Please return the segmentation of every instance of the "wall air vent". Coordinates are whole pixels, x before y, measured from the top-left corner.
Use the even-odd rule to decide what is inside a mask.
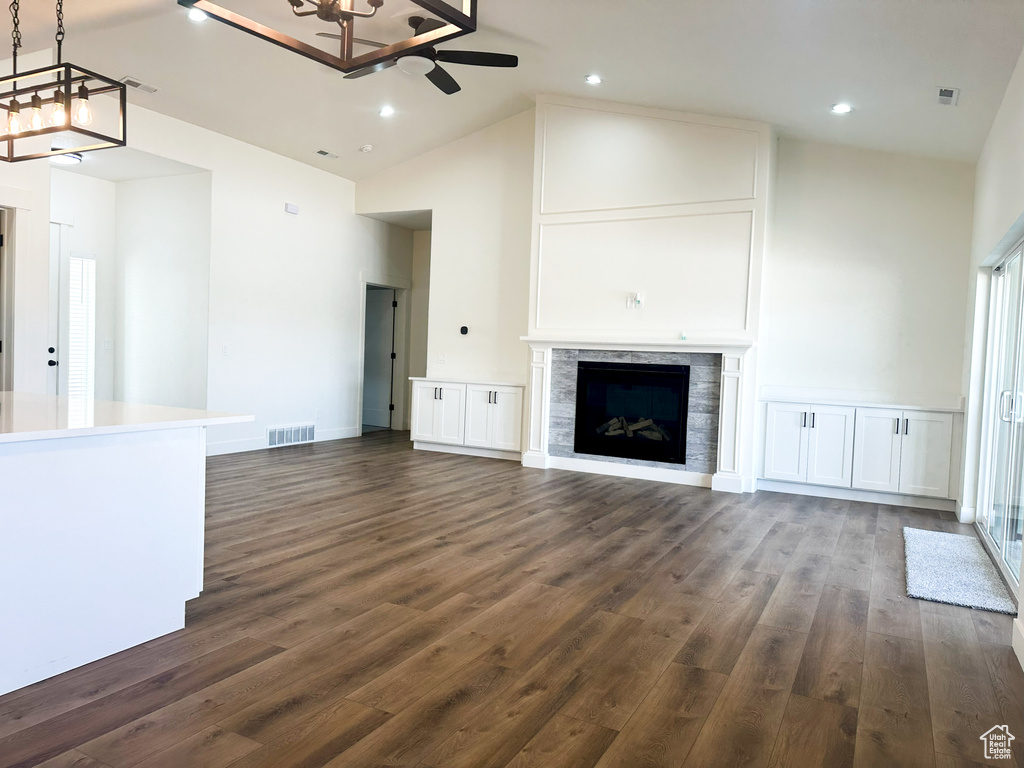
[[[315,439],[315,428],[314,424],[272,428],[267,428],[267,448],[273,448],[291,445],[313,443]]]
[[[953,88],[939,87],[938,92],[938,102],[940,105],[951,106],[956,106],[958,103],[960,92],[959,88]]]
[[[131,76],[128,76],[121,79],[120,82],[133,89],[144,93],[151,94],[157,92],[158,88],[152,85],[146,83]]]

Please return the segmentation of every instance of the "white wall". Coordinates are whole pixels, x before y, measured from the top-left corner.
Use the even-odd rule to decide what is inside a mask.
[[[116,186],[113,182],[55,169],[51,173],[51,221],[70,224],[67,230],[72,254],[81,253],[94,255],[96,262],[96,329],[95,392],[98,399],[113,399],[115,391],[115,355],[119,346],[115,343],[117,328],[116,316],[117,294],[117,256],[115,246],[115,212]],[[111,349],[106,348],[105,341],[110,341]]]
[[[558,340],[635,341],[726,340],[749,344],[757,340],[771,151],[771,128],[766,124],[559,97],[540,97],[537,110],[530,336]],[[627,309],[629,294],[643,295],[643,309]]]
[[[207,382],[211,211],[211,176],[208,172],[185,175],[125,181],[117,183],[116,224],[117,274],[117,355],[115,397],[119,400],[177,407],[206,408]]]
[[[411,284],[411,233],[354,215],[354,183],[233,139],[130,105],[128,118],[131,147],[212,172],[210,212],[210,291],[207,404],[213,410],[256,414],[255,423],[210,429],[209,448],[214,453],[264,447],[266,426],[316,422],[321,440],[358,434],[362,335],[362,279],[383,275]],[[49,163],[41,160],[0,168],[0,206],[18,205],[15,365],[15,387],[28,391],[45,391],[48,275]],[[300,205],[298,217],[284,213],[286,201]]]
[[[969,164],[912,157],[839,146],[783,139],[779,141],[772,244],[760,362],[761,386],[834,391],[834,396],[899,404],[959,407],[967,289],[965,284],[972,232],[973,170]]]
[[[526,345],[518,340],[527,330],[534,123],[534,114],[531,110],[357,183],[356,210],[362,213],[433,210],[429,283],[430,291],[426,374],[431,377],[521,383],[526,381]],[[459,333],[463,324],[470,329],[466,337]]]

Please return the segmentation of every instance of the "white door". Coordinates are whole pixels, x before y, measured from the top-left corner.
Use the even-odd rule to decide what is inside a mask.
[[[950,471],[950,458],[952,443],[952,415],[944,413],[918,412],[904,412],[902,427],[903,434],[899,489],[902,494],[944,498],[949,497]]]
[[[467,389],[467,399],[465,433],[465,445],[473,447],[490,448],[492,441],[492,403],[494,392],[493,388],[471,384]]]
[[[61,274],[65,259],[64,247],[70,239],[65,236],[66,227],[56,223],[50,223],[49,252],[49,312],[47,342],[48,346],[47,369],[47,393],[53,395],[66,394],[66,388],[61,387],[59,377],[60,344],[62,335],[61,308],[64,304],[64,298],[61,291],[62,286]]]
[[[491,407],[492,421],[491,437],[492,441],[491,447],[498,450],[511,451],[521,451],[522,413],[522,390],[514,388],[499,388],[494,390]]]
[[[433,442],[437,440],[435,411],[438,401],[439,388],[431,383],[418,381],[413,383],[412,398],[411,437],[414,441]]]
[[[855,409],[847,407],[825,406],[812,406],[808,435],[807,483],[848,488],[852,487],[853,455]]]
[[[440,421],[437,422],[435,442],[459,445],[465,445],[466,410],[465,401],[467,389],[465,385],[449,385],[440,386],[440,399],[437,406]]]
[[[853,488],[873,491],[898,492],[900,483],[900,460],[903,411],[888,409],[869,409],[857,408],[855,420],[855,440],[856,448],[854,455]]]
[[[803,483],[807,481],[807,462],[809,407],[802,404],[778,403],[767,403],[767,422],[764,478],[769,479]]]

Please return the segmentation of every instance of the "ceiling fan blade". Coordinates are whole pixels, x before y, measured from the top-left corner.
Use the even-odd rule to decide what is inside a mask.
[[[426,75],[427,79],[447,95],[452,95],[461,91],[461,88],[451,75],[439,66],[436,66],[433,70]]]
[[[346,75],[344,79],[357,79],[379,72],[397,65],[395,60],[387,60]]]
[[[425,19],[415,30],[415,35],[418,36],[447,26],[446,22],[436,19]]]
[[[353,38],[354,43],[377,48],[384,48],[388,45],[379,42],[360,38]],[[330,39],[339,40],[344,38],[340,35],[329,33],[319,32],[316,36]]]
[[[513,68],[518,67],[518,57],[514,55],[495,53],[468,51],[438,50],[437,55],[437,60],[446,63],[475,66]]]

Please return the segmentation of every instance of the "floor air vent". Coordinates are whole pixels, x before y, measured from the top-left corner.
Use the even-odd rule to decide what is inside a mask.
[[[300,444],[311,443],[315,442],[315,425],[306,425],[272,428],[267,428],[267,446],[271,448]]]

